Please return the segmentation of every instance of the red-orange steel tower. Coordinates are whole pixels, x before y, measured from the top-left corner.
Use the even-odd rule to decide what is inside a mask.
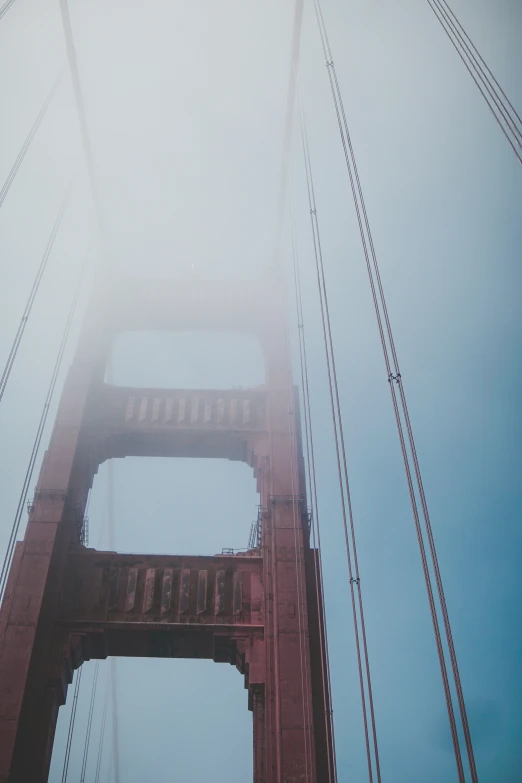
[[[0,783],[41,783],[47,781],[58,709],[64,702],[73,671],[86,660],[111,656],[196,657],[234,664],[244,676],[253,715],[254,783],[334,783],[331,749],[331,710],[326,694],[322,615],[318,602],[317,553],[310,546],[298,409],[291,378],[285,331],[284,294],[276,276],[267,275],[262,281],[225,283],[195,281],[120,280],[99,287],[89,305],[76,355],[65,384],[49,448],[44,458],[24,540],[17,544],[0,615]],[[246,554],[197,557],[100,552],[82,545],[81,532],[88,493],[99,465],[106,459],[141,456],[225,458],[246,461],[253,469],[260,495],[260,537]],[[261,341],[266,363],[266,385],[250,389],[215,391],[125,388],[104,383],[111,342],[117,332],[137,329],[253,332]]]

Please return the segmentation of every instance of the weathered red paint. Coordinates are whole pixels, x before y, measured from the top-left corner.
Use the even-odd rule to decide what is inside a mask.
[[[268,277],[262,281],[227,284],[196,281],[120,281],[114,286],[104,285],[91,301],[75,359],[67,378],[48,451],[45,455],[24,541],[17,545],[0,617],[0,781],[42,783],[47,780],[58,709],[64,702],[73,671],[88,659],[111,655],[208,658],[236,665],[244,675],[254,718],[254,783],[332,783],[328,770],[330,723],[322,687],[321,640],[322,617],[316,603],[316,559],[309,543],[299,426],[286,348],[283,295],[275,279]],[[131,455],[218,457],[241,460],[252,466],[261,498],[263,547],[241,556],[189,557],[124,555],[84,548],[79,541],[78,526],[97,467],[106,459]],[[262,388],[216,391],[120,388],[103,383],[110,342],[117,331],[147,329],[249,331],[259,336],[266,358],[267,382]]]

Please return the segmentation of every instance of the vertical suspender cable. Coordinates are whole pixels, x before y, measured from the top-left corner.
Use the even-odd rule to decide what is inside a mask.
[[[117,701],[117,674],[115,657],[111,657],[110,662],[111,684],[111,703],[112,725],[113,757],[113,773],[115,783],[120,783],[119,754],[119,735]],[[108,534],[108,546],[111,552],[114,548],[114,530],[115,526],[114,509],[114,466],[112,460],[108,460],[107,469],[107,512]],[[107,379],[108,383],[113,383],[113,369],[112,360],[108,362]]]
[[[83,669],[82,665],[78,670],[75,684],[71,714],[69,722],[68,734],[66,744],[66,748],[64,756],[64,763],[62,773],[62,783],[66,783],[68,774],[70,760],[70,756],[75,725],[76,714]],[[91,491],[89,491],[85,511],[85,516],[87,515],[91,497]]]
[[[32,308],[40,287],[54,243],[63,219],[65,211],[73,191],[75,181],[74,177],[69,184],[62,201],[59,210],[34,280],[25,306],[0,380],[0,402],[2,399],[15,361],[27,324]]]
[[[466,744],[469,764],[473,783],[478,783],[477,775],[467,716],[449,619],[421,475],[400,371],[375,250],[352,143],[331,50],[319,0],[314,0],[314,5],[343,147],[356,211],[381,341],[401,447],[427,589],[445,693],[459,779],[460,783],[465,783],[465,779],[447,670],[421,525],[404,431],[398,403],[400,402],[407,432],[429,545],[450,656]],[[399,390],[399,402],[395,389],[396,385]]]
[[[279,249],[282,231],[286,198],[288,170],[288,154],[291,142],[296,88],[295,77],[297,65],[299,58],[304,0],[296,0],[294,14],[289,79],[288,83],[282,157],[280,190],[276,218],[276,231],[274,251],[272,266],[276,269],[279,259]],[[279,665],[279,659],[277,637],[277,624],[278,608],[276,603],[269,615],[271,619],[267,632],[273,635],[274,645],[268,644],[266,666],[267,672],[273,667],[276,672],[274,688],[267,691],[266,698],[268,707],[266,711],[267,731],[267,737],[276,736],[275,749],[271,741],[267,749],[268,764],[275,768],[277,777],[281,777],[280,718],[279,685],[277,672]],[[272,544],[272,565],[275,566],[274,549]],[[276,580],[277,576],[274,567],[272,579]],[[275,732],[271,730],[272,720],[275,724]],[[276,706],[273,713],[271,706]]]
[[[363,246],[386,367],[399,436],[421,556],[440,664],[459,778],[460,783],[465,783],[463,768],[449,683],[430,577],[417,506],[415,494],[394,384],[396,377],[392,373],[371,265],[361,210],[365,206],[359,204],[354,176],[358,180],[357,169],[353,171],[350,159],[351,147],[351,137],[345,133],[342,115],[343,111],[339,96],[340,92],[338,85],[333,61],[323,26],[322,12],[319,4],[315,1],[315,7],[324,54],[347,167]]]
[[[306,781],[310,780],[312,764],[312,751],[310,739],[310,730],[312,723],[312,706],[309,699],[309,690],[305,681],[308,670],[308,658],[305,641],[303,636],[304,600],[304,587],[302,581],[302,571],[299,553],[304,551],[304,547],[299,545],[298,526],[301,513],[300,498],[295,497],[298,484],[297,479],[297,460],[295,450],[296,443],[294,399],[290,367],[290,355],[288,335],[286,326],[285,332],[287,356],[288,378],[289,393],[291,409],[289,413],[289,433],[291,437],[291,464],[290,468],[292,489],[292,507],[295,557],[294,562],[296,571],[297,593],[297,607],[302,698],[304,743],[305,749],[305,769]]]
[[[85,779],[92,728],[93,715],[99,674],[99,660],[96,660],[91,697],[90,701],[87,726],[82,763],[80,779],[80,783],[85,783]]]
[[[92,722],[96,696],[99,668],[99,660],[97,660],[91,692],[90,706],[88,716],[88,720],[84,745],[84,753],[82,762],[81,779],[81,783],[85,778],[92,727]],[[100,773],[101,757],[103,750],[104,738],[106,719],[108,699],[111,681],[111,673],[109,669],[107,679],[102,718],[102,723],[98,751],[96,770],[96,783],[98,783]],[[104,517],[98,533],[97,545],[97,549],[100,550],[102,543],[105,530],[105,524],[106,518]],[[87,508],[91,498],[91,494],[89,493]]]
[[[305,681],[309,672],[309,646],[303,634],[304,627],[303,623],[305,614],[305,594],[306,586],[303,582],[302,578],[304,562],[300,558],[299,553],[304,553],[304,546],[299,545],[298,527],[300,523],[302,510],[301,505],[301,498],[297,496],[297,489],[299,485],[298,475],[297,446],[297,436],[295,424],[295,411],[296,403],[291,374],[291,359],[288,329],[288,323],[285,318],[284,329],[284,334],[287,363],[287,378],[290,409],[288,418],[291,447],[290,469],[292,486],[292,504],[294,536],[295,562],[297,586],[298,608],[298,622],[303,708],[304,735],[306,770],[306,780],[309,780],[312,773],[313,757],[313,752],[310,733],[313,722],[313,713],[309,690]]]
[[[308,483],[312,506],[312,536],[313,548],[318,552],[314,565],[316,595],[320,640],[321,675],[326,732],[327,756],[329,783],[337,783],[337,771],[331,683],[330,674],[328,641],[326,631],[326,609],[325,605],[319,513],[317,495],[314,446],[311,413],[304,317],[303,312],[299,260],[295,230],[295,220],[292,199],[290,197],[290,215],[294,285],[299,346],[301,381],[303,392],[303,404],[305,428],[306,460]]]
[[[110,687],[111,682],[110,677],[110,670],[107,677],[104,701],[100,734],[95,779],[95,783],[99,783],[100,779],[101,763],[102,761],[105,733]]]
[[[99,233],[103,252],[110,271],[112,263],[111,257],[108,251],[108,234],[104,215],[88,126],[87,117],[79,73],[78,63],[71,22],[69,9],[67,0],[60,0],[61,15],[69,65],[71,74],[82,141],[89,177],[91,193],[95,210]],[[113,729],[114,777],[115,783],[120,783],[119,768],[117,703],[116,695],[117,691],[116,669],[114,657],[110,661],[112,686],[111,691],[111,700]],[[109,536],[113,528],[112,513],[109,508]],[[110,460],[108,464],[109,482],[112,486],[112,469]]]
[[[339,399],[335,359],[323,262],[320,236],[308,143],[302,110],[300,106],[301,130],[314,249],[315,261],[325,349],[336,454],[349,578],[358,666],[369,778],[373,782],[373,766],[369,735],[364,676],[362,665],[361,642],[365,661],[367,689],[372,729],[375,764],[377,780],[380,783],[380,766],[369,662],[365,630],[360,579],[356,557],[352,563],[354,554],[353,545],[355,541],[353,514],[345,451],[344,434]],[[357,587],[361,628],[360,632],[355,593]]]
[[[83,668],[81,666],[77,673],[75,685],[71,715],[68,732],[64,762],[62,773],[62,783],[66,783],[68,774],[72,741],[74,732],[79,692],[81,681]]]

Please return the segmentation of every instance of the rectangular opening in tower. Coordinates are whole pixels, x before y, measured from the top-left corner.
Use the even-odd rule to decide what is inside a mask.
[[[117,334],[114,340],[106,374],[106,381],[119,385],[137,388],[186,389],[197,390],[224,390],[243,389],[261,386],[265,383],[265,361],[259,340],[254,335],[219,331],[158,331],[151,330],[124,332]]]
[[[190,459],[154,457],[139,458],[129,457],[102,464],[94,481],[89,508],[89,546],[101,549],[114,548],[117,552],[148,554],[217,555],[224,549],[242,550],[248,547],[251,528],[258,515],[259,498],[252,469],[244,463],[222,459]],[[112,537],[108,522],[108,498],[109,470],[112,471],[113,518],[114,532]]]
[[[73,735],[67,780],[80,781],[87,734],[89,709],[97,665],[98,671],[85,780],[95,780],[103,728],[99,781],[115,780],[109,769],[114,762],[114,746],[118,747],[120,781],[211,780],[220,783],[250,780],[252,775],[252,717],[247,708],[247,698],[242,677],[233,666],[207,660],[167,659],[122,657],[116,659],[116,721],[113,720],[113,699],[111,690],[107,695],[107,683],[111,689],[114,681],[109,676],[112,668],[110,660],[84,662]],[[77,670],[67,697],[67,704],[60,708],[49,778],[50,782],[62,780],[65,752],[73,703],[74,685],[79,674]],[[116,726],[118,741],[114,744],[113,733]],[[103,722],[105,698],[107,702],[106,718]]]

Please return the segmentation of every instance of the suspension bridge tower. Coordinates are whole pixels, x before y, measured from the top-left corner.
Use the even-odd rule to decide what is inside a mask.
[[[0,783],[41,783],[47,781],[58,710],[64,703],[73,674],[85,661],[113,656],[202,658],[235,665],[243,676],[253,717],[253,783],[335,783],[320,579],[317,555],[310,542],[297,398],[291,379],[286,336],[284,293],[277,275],[269,273],[259,282],[166,281],[119,279],[96,287],[89,304],[74,359],[65,384],[48,450],[44,457],[24,540],[17,543],[0,616]],[[127,456],[225,458],[247,462],[254,472],[260,497],[259,523],[246,553],[210,556],[127,555],[98,551],[82,544],[86,500],[100,463]],[[252,332],[261,341],[266,363],[266,383],[262,387],[216,391],[120,387],[104,381],[112,341],[119,331],[138,329]]]

